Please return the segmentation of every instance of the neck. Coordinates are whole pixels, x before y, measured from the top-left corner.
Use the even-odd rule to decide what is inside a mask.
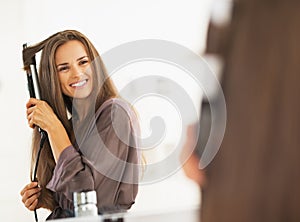
[[[80,122],[85,119],[91,110],[90,109],[90,102],[89,104],[88,100],[84,99],[73,99],[73,110],[74,108],[77,114],[78,119]]]

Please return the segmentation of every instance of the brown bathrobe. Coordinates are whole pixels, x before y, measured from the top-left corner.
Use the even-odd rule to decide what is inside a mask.
[[[75,133],[78,145],[78,147],[71,146],[66,148],[61,154],[58,160],[51,181],[47,184],[47,188],[54,192],[54,197],[58,204],[51,214],[47,219],[54,219],[58,218],[69,217],[73,215],[73,192],[80,192],[84,191],[95,190],[97,194],[97,205],[99,213],[123,210],[129,209],[134,202],[138,189],[138,159],[136,131],[133,114],[131,108],[123,101],[119,99],[110,99],[103,104],[96,113],[95,117],[87,126],[83,133],[79,130]]]

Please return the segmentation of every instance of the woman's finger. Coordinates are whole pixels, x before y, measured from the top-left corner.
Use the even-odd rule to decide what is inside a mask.
[[[38,187],[38,182],[32,182],[28,184],[21,190],[20,194],[23,196],[25,192],[29,189],[33,188]]]
[[[26,104],[26,107],[27,109],[37,104],[39,100],[34,98],[30,98]]]
[[[37,194],[41,191],[41,188],[32,188],[27,190],[26,190],[22,196],[22,202],[24,203],[33,196]]]
[[[32,113],[28,116],[27,117],[28,121],[28,125],[32,128],[34,128],[35,124],[34,118],[33,117],[33,113]]]
[[[36,209],[37,204],[38,202],[38,198],[40,195],[40,193],[36,194],[27,199],[24,204],[26,208],[30,209],[28,210],[32,210]]]
[[[38,199],[35,199],[33,203],[28,207],[27,208],[32,211],[36,209],[38,204]]]
[[[35,107],[33,106],[28,108],[27,108],[26,112],[27,116],[31,114],[35,109]]]

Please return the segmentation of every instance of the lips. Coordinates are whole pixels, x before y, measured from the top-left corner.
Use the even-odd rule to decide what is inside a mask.
[[[86,79],[70,84],[71,87],[76,88],[85,86],[88,80]]]

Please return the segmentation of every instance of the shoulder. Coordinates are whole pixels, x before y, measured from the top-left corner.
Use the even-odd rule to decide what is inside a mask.
[[[106,100],[98,109],[95,116],[98,127],[100,124],[100,128],[105,128],[110,125],[114,124],[121,125],[127,125],[133,127],[137,122],[137,118],[136,113],[133,108],[132,105],[123,99],[119,98],[113,98]]]
[[[114,114],[123,113],[127,115],[129,117],[133,117],[135,116],[135,112],[133,108],[130,103],[129,103],[123,99],[119,98],[113,98],[106,100],[98,109],[96,112],[96,118],[99,117],[103,116],[108,117],[107,114],[114,115]]]

